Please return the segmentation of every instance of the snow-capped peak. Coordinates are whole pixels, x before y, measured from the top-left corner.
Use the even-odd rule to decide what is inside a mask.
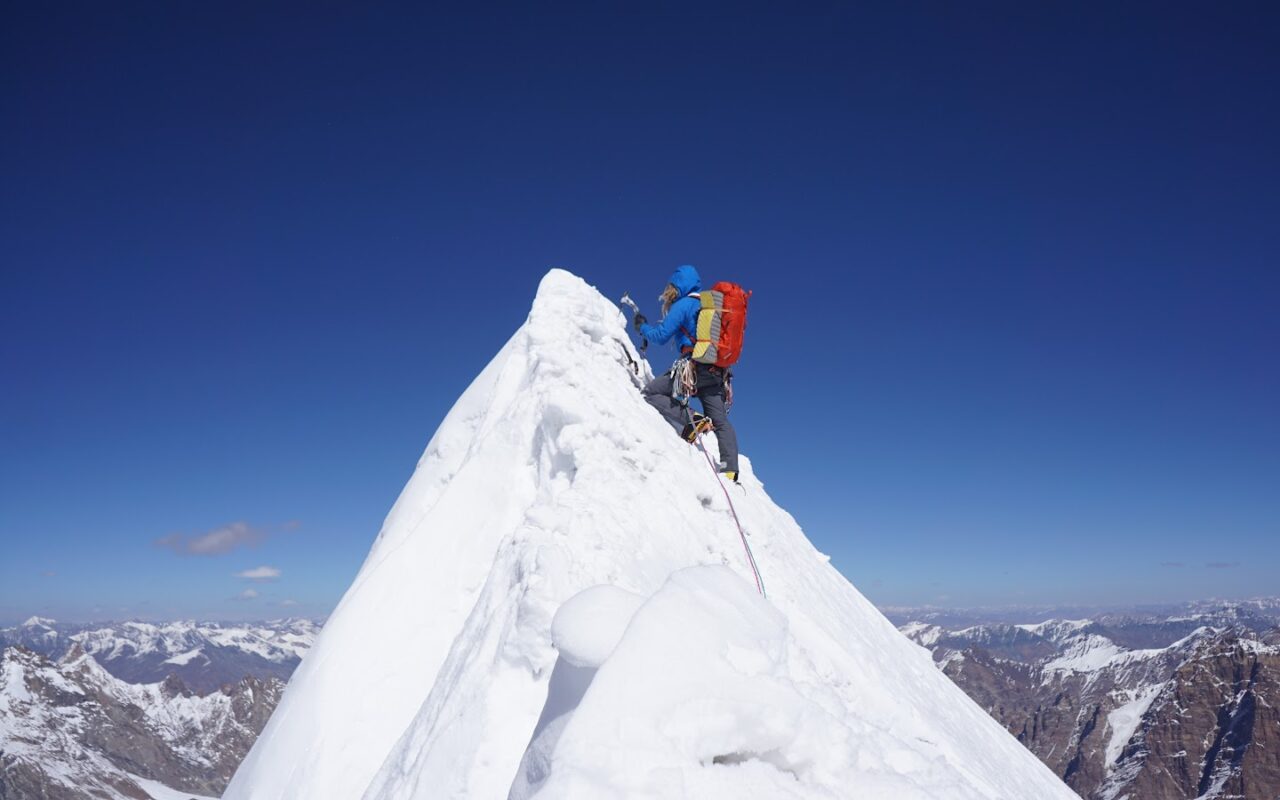
[[[56,662],[28,649],[16,646],[0,650],[0,749],[5,755],[0,794],[9,797],[205,797],[221,787],[259,729],[264,708],[270,708],[282,687],[279,681],[247,678],[221,692],[197,697],[174,678],[163,683],[131,684],[115,678],[78,645]],[[139,771],[158,781],[138,778]],[[166,788],[166,783],[185,791]]]
[[[636,368],[622,313],[581,279],[555,269],[543,279],[528,319],[468,388],[441,424],[380,531],[366,562],[288,687],[282,703],[224,795],[225,800],[299,798],[414,800],[443,797],[490,798],[757,797],[1034,798],[1068,800],[1076,795],[937,670],[924,650],[905,638],[814,549],[791,517],[770,500],[747,459],[732,501],[770,589],[767,601],[756,593],[729,505],[703,455],[680,440],[638,393],[648,368]]]
[[[57,624],[56,620],[38,616],[32,616],[23,622],[20,627],[26,628],[37,627],[42,627],[49,628]]]
[[[1015,627],[1054,641],[1059,641],[1074,636],[1092,624],[1092,620],[1087,619],[1069,620],[1052,619],[1036,624],[1020,624]]]

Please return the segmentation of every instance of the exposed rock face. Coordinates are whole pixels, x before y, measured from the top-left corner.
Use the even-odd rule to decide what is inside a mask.
[[[1280,629],[1258,630],[1240,626],[1240,612],[1216,613],[1162,620],[1113,618],[1105,620],[1053,621],[1036,625],[980,625],[951,630],[920,622],[902,626],[903,632],[932,651],[940,668],[1083,797],[1093,800],[1175,800],[1212,799],[1277,800],[1280,791]],[[1206,616],[1228,627],[1205,627]]]
[[[1125,744],[1112,777],[1095,795],[1100,798],[1117,798],[1123,795],[1152,800],[1179,800],[1183,798],[1280,798],[1280,649],[1229,632],[1204,643],[1177,670],[1152,703],[1135,735]]]
[[[87,796],[149,798],[145,781],[155,781],[181,791],[204,796],[220,794],[278,702],[284,684],[277,679],[248,678],[206,696],[195,695],[179,678],[172,677],[161,683],[131,686],[112,676],[77,645],[58,663],[22,647],[7,648],[0,659],[0,798],[83,798]]]

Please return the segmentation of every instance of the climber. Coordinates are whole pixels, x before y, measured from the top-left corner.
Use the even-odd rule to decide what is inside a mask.
[[[700,276],[692,265],[682,265],[674,271],[659,299],[664,317],[658,325],[650,325],[642,314],[636,311],[633,324],[639,334],[652,344],[663,344],[676,337],[681,356],[669,371],[650,382],[643,391],[646,401],[658,410],[684,439],[691,442],[708,430],[714,430],[719,446],[719,471],[729,480],[738,481],[738,449],[736,433],[728,418],[727,385],[732,378],[730,369],[690,360],[694,345],[692,331],[696,330],[701,304],[698,293],[701,288]],[[689,393],[701,401],[703,413],[691,412],[686,403],[677,399],[681,370],[688,370],[694,392]]]

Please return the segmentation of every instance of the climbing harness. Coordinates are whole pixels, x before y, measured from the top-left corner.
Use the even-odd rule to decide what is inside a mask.
[[[687,404],[688,399],[698,395],[697,363],[686,357],[677,360],[668,373],[672,381],[672,397],[682,404]],[[707,368],[713,373],[722,372],[724,377],[723,385],[724,389],[723,393],[726,411],[732,407],[734,399],[733,384],[733,374],[731,370],[712,366]]]
[[[680,358],[673,364],[670,374],[672,381],[672,389],[673,395],[678,401],[687,406],[687,399],[697,395],[697,375],[696,366],[693,361],[687,358]]]
[[[754,577],[757,588],[761,596],[767,599],[767,595],[759,569],[730,495],[716,464],[712,459],[700,434],[697,438],[697,444],[704,455],[724,494],[740,536],[741,541]],[[692,423],[692,414],[686,403],[685,409]]]

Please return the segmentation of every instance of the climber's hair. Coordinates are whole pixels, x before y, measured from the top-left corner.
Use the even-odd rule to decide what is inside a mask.
[[[661,307],[663,316],[666,316],[671,305],[680,298],[680,291],[672,284],[668,284],[660,295],[659,300]]]

